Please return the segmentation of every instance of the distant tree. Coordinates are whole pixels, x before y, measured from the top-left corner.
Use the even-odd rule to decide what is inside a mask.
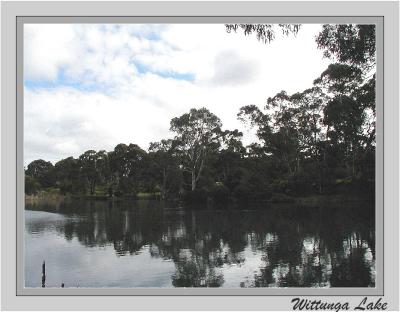
[[[323,114],[324,116],[323,122],[327,127],[327,136],[338,148],[342,147],[343,155],[347,164],[351,169],[351,176],[356,177],[356,159],[361,147],[363,139],[363,126],[367,119],[364,108],[358,97],[359,91],[363,83],[363,73],[359,68],[352,65],[340,64],[331,64],[314,83],[324,89],[327,95],[328,100],[324,108]]]
[[[222,146],[222,150],[227,150],[232,152],[237,153],[242,156],[245,154],[246,150],[243,145],[241,140],[244,134],[236,129],[232,131],[228,130],[222,131],[220,136],[221,138]]]
[[[191,109],[189,113],[184,114],[171,120],[171,125],[170,130],[176,133],[175,139],[177,143],[177,147],[182,154],[183,165],[185,170],[190,174],[191,182],[191,190],[194,191],[201,176],[204,169],[207,158],[211,150],[215,149],[220,144],[219,139],[222,125],[220,119],[205,108],[199,109]]]
[[[298,171],[300,164],[300,156],[302,148],[300,139],[299,118],[300,111],[299,107],[295,106],[289,95],[284,90],[271,98],[268,98],[264,113],[257,107],[253,105],[242,107],[238,115],[239,119],[250,124],[251,126],[255,126],[257,130],[257,135],[263,144],[264,155],[272,155],[277,163],[282,163],[287,170],[288,175],[294,174]]]
[[[242,175],[242,162],[246,154],[246,150],[243,145],[241,141],[243,134],[237,130],[229,131],[230,130],[223,131],[221,135],[222,147],[218,153],[214,164],[216,171],[216,180],[224,185],[231,193],[239,183]]]
[[[53,167],[54,167],[52,163],[41,159],[37,160],[35,160],[30,163],[27,167],[26,174],[27,175],[33,178],[43,187],[48,187],[53,186],[55,182],[54,175]]]
[[[240,121],[246,124],[248,124],[252,127],[256,128],[256,134],[258,138],[262,141],[267,142],[269,137],[273,130],[271,126],[271,116],[262,112],[262,111],[258,106],[254,105],[248,105],[241,107],[237,116]],[[260,155],[264,152],[259,149],[260,145],[255,144],[252,149],[257,151]]]
[[[303,171],[303,180],[307,174],[308,178],[318,184],[319,193],[322,193],[324,182],[324,162],[323,164],[324,157],[322,156],[325,152],[321,143],[326,139],[326,127],[323,123],[323,110],[327,101],[327,97],[323,91],[318,87],[312,87],[301,92],[293,94],[290,98],[293,103],[299,110],[297,124],[298,122],[299,139],[301,147],[301,161],[308,160],[313,163],[313,166],[305,164],[308,169]]]
[[[68,157],[59,161],[55,164],[54,168],[57,184],[60,189],[60,193],[64,194],[68,192],[75,193],[85,193],[86,189],[85,181],[85,177],[84,177],[77,159],[72,157]]]
[[[116,146],[113,151],[109,153],[110,169],[113,174],[112,181],[117,187],[118,191],[124,193],[133,193],[137,192],[140,184],[141,175],[143,171],[143,161],[147,153],[137,145],[133,144],[126,145],[121,143]]]
[[[179,166],[176,147],[177,143],[176,141],[169,139],[167,140],[162,140],[159,142],[154,142],[150,143],[149,151],[150,163],[150,172],[154,177],[158,186],[159,186],[162,199],[166,199],[169,192],[175,189],[175,192],[179,186],[181,178],[179,172]]]
[[[104,166],[107,160],[107,154],[105,151],[101,151],[97,152],[93,150],[88,150],[79,157],[79,162],[82,174],[87,179],[90,193],[92,196],[95,192],[96,185],[100,182],[103,176],[102,174]]]

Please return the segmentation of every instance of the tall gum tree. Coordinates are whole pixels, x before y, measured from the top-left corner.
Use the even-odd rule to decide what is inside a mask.
[[[176,146],[177,142],[171,139],[164,139],[159,142],[154,142],[150,143],[149,152],[149,156],[151,160],[151,166],[150,170],[155,178],[159,185],[161,196],[162,199],[166,199],[169,192],[173,186],[174,182],[179,183],[180,178],[177,172],[178,165],[177,163]]]
[[[186,113],[181,116],[172,119],[170,125],[170,130],[176,133],[175,140],[177,143],[177,147],[182,155],[183,164],[183,169],[189,173],[191,178],[191,190],[194,191],[201,176],[206,162],[207,157],[210,151],[219,145],[222,124],[218,117],[205,108],[201,108],[199,109],[191,109],[189,113]]]

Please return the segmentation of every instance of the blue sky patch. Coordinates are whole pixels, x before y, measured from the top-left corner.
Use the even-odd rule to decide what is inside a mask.
[[[92,83],[86,84],[76,80],[67,77],[65,73],[65,69],[61,68],[58,72],[57,80],[40,80],[24,79],[24,87],[32,89],[50,89],[60,87],[70,87],[82,91],[89,92],[103,89],[98,84]]]
[[[195,80],[195,75],[192,73],[186,73],[168,72],[155,72],[160,76],[166,78],[170,78],[178,80],[193,81]]]
[[[141,74],[152,73],[164,78],[171,78],[177,80],[194,81],[195,79],[195,74],[193,73],[181,73],[170,71],[155,71],[149,68],[149,66],[139,62],[132,62],[136,67],[139,73]]]

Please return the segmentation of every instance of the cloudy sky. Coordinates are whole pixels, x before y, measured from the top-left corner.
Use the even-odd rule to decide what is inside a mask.
[[[172,118],[187,112],[192,108],[206,107],[221,119],[224,129],[238,129],[244,132],[244,143],[249,145],[254,139],[254,135],[238,121],[236,116],[240,107],[251,103],[263,108],[267,98],[282,90],[293,93],[311,86],[313,81],[329,64],[329,60],[322,58],[322,51],[316,48],[315,38],[322,25],[304,25],[296,37],[282,37],[278,35],[276,40],[269,44],[260,43],[255,37],[242,34],[227,34],[223,24],[166,24],[162,25],[148,24],[119,25],[103,24],[26,24],[24,30],[24,108],[25,164],[40,158],[54,162],[69,156],[77,157],[88,149],[111,151],[117,143],[135,143],[147,150],[150,142],[170,137],[169,124]]]

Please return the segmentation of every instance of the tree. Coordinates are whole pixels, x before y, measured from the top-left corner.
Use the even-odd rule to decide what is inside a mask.
[[[376,46],[375,25],[345,24],[324,24],[321,31],[316,38],[317,48],[324,49],[324,57],[335,59],[340,62],[360,66],[364,68],[370,69],[375,65],[376,57]],[[255,33],[258,40],[264,43],[270,43],[275,37],[279,27],[284,35],[292,34],[296,35],[301,28],[301,24],[225,24],[227,33],[236,32],[240,28],[246,36]]]
[[[101,151],[97,152],[93,150],[89,150],[82,154],[79,158],[79,162],[83,176],[87,179],[90,193],[92,196],[95,192],[96,185],[101,181],[103,177],[103,173],[107,160],[107,154],[105,151]]]
[[[162,140],[159,142],[154,142],[150,143],[149,152],[150,162],[149,160],[150,171],[150,175],[154,176],[160,189],[161,197],[162,199],[166,199],[169,192],[175,189],[175,192],[179,187],[181,178],[179,172],[179,166],[177,156],[177,152],[176,148],[177,142],[173,140],[169,139],[167,140]]]
[[[92,150],[88,150],[79,157],[79,162],[81,170],[88,183],[89,187],[90,194],[93,195],[95,191],[95,187],[98,179],[98,174],[96,166],[97,159],[97,155],[96,151]]]
[[[199,109],[191,109],[189,113],[184,114],[171,120],[171,125],[170,130],[176,133],[175,139],[177,143],[177,147],[182,154],[183,165],[185,170],[190,173],[191,181],[191,190],[194,191],[203,171],[207,157],[212,150],[219,146],[219,139],[222,125],[220,119],[205,108]]]
[[[280,29],[282,33],[287,36],[292,33],[296,35],[300,28],[302,24],[225,24],[226,30],[229,34],[233,31],[236,32],[239,28],[243,31],[245,35],[250,35],[255,33],[258,40],[265,43],[269,43],[276,38],[276,32]]]
[[[270,124],[271,118],[269,114],[265,114],[255,105],[247,105],[242,107],[241,107],[237,116],[240,121],[248,124],[252,127],[256,127],[256,134],[259,139],[265,143],[267,142],[269,137],[272,132],[272,129]],[[262,152],[259,149],[258,152]],[[252,146],[255,147],[257,146]]]
[[[79,164],[78,160],[72,157],[68,157],[57,162],[54,167],[55,175],[56,179],[56,183],[60,189],[60,191],[63,195],[69,192],[76,193],[85,193],[86,189],[85,177],[84,177]]]
[[[116,185],[118,191],[124,193],[128,193],[137,192],[140,185],[141,179],[141,175],[143,171],[143,161],[147,153],[137,145],[133,144],[126,145],[121,143],[116,146],[113,151],[109,153],[110,169],[113,174],[111,179],[112,183]]]
[[[277,163],[283,163],[289,175],[295,174],[299,167],[300,161],[301,146],[299,128],[299,107],[295,106],[290,96],[284,90],[271,98],[268,98],[266,106],[263,108],[267,111],[264,113],[257,107],[253,105],[242,107],[238,115],[239,119],[257,128],[257,135],[263,144],[264,155],[272,155]]]
[[[357,67],[352,65],[348,65],[339,63],[335,63],[329,65],[327,69],[321,73],[320,77],[314,80],[314,85],[318,86],[325,89],[327,94],[331,96],[342,95],[349,95],[353,93],[356,89],[360,87],[363,82],[363,72]]]
[[[299,138],[301,142],[301,146],[302,158],[311,160],[314,164],[313,168],[309,165],[307,172],[313,181],[317,181],[319,193],[322,193],[324,181],[324,156],[326,151],[323,148],[323,144],[321,144],[326,138],[326,127],[323,123],[323,109],[327,100],[326,94],[318,87],[316,86],[294,94],[290,97],[295,106],[299,108],[298,124]]]
[[[347,63],[352,65],[365,66],[369,68],[375,65],[376,57],[376,46],[375,25],[343,24],[325,24],[316,39],[317,44],[319,49],[324,49],[324,56],[330,58],[334,58],[343,63]]]
[[[30,176],[36,180],[42,187],[49,187],[54,185],[55,179],[54,180],[53,164],[50,162],[40,159],[39,160],[35,160],[33,161],[27,166],[26,175]]]
[[[242,162],[246,154],[246,150],[242,144],[241,139],[243,134],[236,129],[232,131],[227,130],[223,131],[221,135],[222,147],[218,153],[214,164],[215,168],[215,175],[219,186],[215,187],[216,191],[222,191],[225,186],[231,193],[239,185],[242,175]]]
[[[323,121],[327,128],[327,136],[337,148],[342,148],[345,160],[350,168],[353,179],[356,175],[356,158],[359,151],[360,151],[363,134],[363,126],[367,119],[362,103],[358,100],[359,90],[364,82],[363,73],[357,66],[336,63],[329,66],[314,83],[324,89],[328,99],[323,111],[324,116]]]

